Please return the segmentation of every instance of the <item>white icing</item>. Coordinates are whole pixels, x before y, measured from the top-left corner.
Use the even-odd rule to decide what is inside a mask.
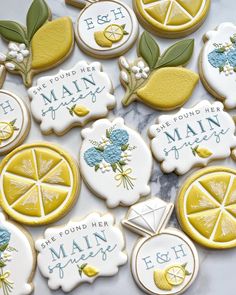
[[[14,126],[20,130],[14,130],[13,135],[9,139],[1,141],[0,146],[0,155],[12,150],[22,141],[22,139],[26,134],[30,124],[30,118],[28,110],[24,102],[14,94],[4,90],[0,90],[0,122],[4,122],[9,123],[16,120]]]
[[[163,115],[158,118],[158,124],[152,125],[149,130],[149,135],[151,139],[151,148],[155,157],[161,164],[162,170],[167,173],[175,171],[179,174],[183,174],[190,170],[193,166],[199,165],[204,166],[210,161],[225,158],[229,156],[232,148],[236,147],[235,126],[234,121],[228,113],[224,111],[222,103],[216,102],[212,104],[207,101],[202,101],[195,106],[194,108],[188,109],[183,108],[177,113],[173,115]],[[197,147],[205,149],[213,153],[205,158],[198,154],[197,152],[193,153],[192,149]],[[210,117],[214,122],[208,120]]]
[[[15,295],[23,295],[30,294],[33,290],[33,286],[31,281],[33,272],[34,272],[35,262],[33,250],[29,240],[19,226],[17,226],[12,223],[7,221],[4,215],[0,212],[0,229],[7,230],[10,234],[9,248],[8,248],[3,252],[1,252],[2,258],[6,257],[7,261],[4,263],[7,265],[0,269],[4,273],[9,272],[10,274],[7,279],[11,282],[13,282],[11,292],[8,294]],[[22,270],[22,263],[24,264],[23,271]],[[3,295],[2,291],[0,291]]]
[[[108,207],[113,208],[119,205],[128,206],[133,204],[142,196],[149,194],[150,190],[148,183],[150,178],[152,165],[152,157],[149,149],[139,134],[125,125],[122,118],[118,118],[111,122],[106,119],[99,120],[94,123],[91,128],[88,128],[81,131],[81,134],[84,139],[82,145],[80,153],[80,168],[85,181],[92,190],[101,198],[105,199]],[[129,137],[128,143],[132,156],[128,162],[123,166],[123,170],[127,173],[128,177],[133,185],[132,189],[130,185],[125,189],[121,180],[121,176],[119,171],[114,172],[112,169],[103,173],[99,168],[96,172],[94,167],[92,167],[87,164],[84,158],[85,152],[90,148],[95,147],[93,143],[100,143],[102,138],[110,128],[124,130],[128,133]]]
[[[38,79],[37,86],[30,88],[28,92],[31,99],[31,110],[33,115],[38,122],[40,122],[40,128],[42,132],[47,134],[53,132],[59,135],[61,135],[71,128],[76,125],[81,126],[94,119],[106,116],[109,110],[115,106],[115,97],[111,94],[113,91],[111,82],[107,74],[102,71],[102,65],[98,62],[89,63],[82,61],[76,64],[71,70],[62,70],[54,76],[49,76]],[[75,105],[79,105],[87,108],[90,111],[84,116],[79,116],[72,112],[72,115],[69,110]]]
[[[215,48],[214,44],[230,42],[230,38],[236,33],[236,26],[231,23],[223,23],[217,27],[216,30],[207,32],[205,36],[206,41],[201,54],[201,65],[200,63],[201,68],[204,78],[209,86],[216,94],[224,99],[224,103],[227,108],[231,109],[236,107],[236,77],[235,73],[231,75],[226,76],[223,72],[220,73],[218,68],[214,68],[208,61],[208,54],[214,50]]]
[[[110,214],[101,215],[97,213],[92,213],[84,219],[80,221],[72,221],[67,225],[60,227],[47,229],[44,236],[45,238],[36,241],[36,248],[39,252],[38,257],[38,266],[43,275],[48,278],[48,284],[51,289],[55,290],[61,287],[64,292],[69,292],[77,286],[85,282],[92,283],[98,276],[114,276],[118,271],[118,267],[127,262],[127,255],[123,252],[125,245],[124,237],[120,229],[114,225],[115,223],[113,216]],[[80,276],[77,265],[86,264],[96,269],[98,273],[90,278],[84,273]],[[58,258],[55,253],[59,256]]]
[[[137,38],[138,36],[139,27],[138,22],[134,13],[126,4],[115,0],[110,1],[106,0],[104,1],[98,1],[88,5],[81,12],[78,17],[76,25],[75,31],[79,46],[89,54],[106,58],[118,56],[125,52],[130,48]],[[121,40],[117,42],[112,44],[112,47],[102,47],[97,44],[94,38],[94,33],[98,31],[104,31],[105,28],[111,24],[115,24],[120,26],[125,25],[125,30],[129,33],[123,36]]]

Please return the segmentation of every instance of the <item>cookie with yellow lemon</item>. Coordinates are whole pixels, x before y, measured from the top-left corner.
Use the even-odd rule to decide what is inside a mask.
[[[199,267],[198,255],[195,246],[187,236],[175,228],[165,227],[171,215],[174,205],[170,203],[169,204],[156,197],[155,197],[134,205],[130,208],[125,219],[123,220],[123,224],[131,230],[143,236],[138,240],[134,248],[131,259],[131,268],[134,279],[140,288],[148,294],[157,295],[174,295],[181,294],[188,289],[195,279],[198,273]]]
[[[138,45],[138,58],[129,63],[124,56],[119,59],[120,70],[120,79],[122,84],[126,90],[125,96],[122,100],[123,105],[127,106],[131,103],[136,100],[140,101],[155,109],[162,110],[170,110],[178,108],[184,104],[191,96],[197,84],[199,77],[196,73],[183,67],[190,59],[192,55],[194,46],[194,39],[188,39],[182,40],[172,45],[161,54],[159,47],[156,41],[148,32],[144,31],[140,38]]]
[[[221,249],[236,247],[236,170],[225,167],[213,166],[196,172],[187,179],[180,190],[177,202],[177,212],[181,226],[186,233],[194,240],[203,246],[210,248]]]
[[[175,38],[185,36],[192,33],[199,28],[204,21],[208,13],[210,6],[211,0],[134,0],[133,2],[136,13],[140,21],[147,30],[149,30],[161,36],[169,38]]]
[[[127,261],[127,255],[125,252],[125,240],[122,231],[115,223],[115,219],[112,214],[108,213],[103,215],[94,212],[82,219],[75,218],[66,225],[58,227],[49,228],[44,232],[44,237],[36,241],[35,246],[38,253],[38,266],[43,276],[48,279],[48,285],[50,289],[55,290],[60,288],[65,292],[70,292],[78,286],[84,283],[88,283],[92,284],[98,277],[108,277],[113,276],[118,273],[118,267],[124,265]],[[50,241],[50,247],[48,247],[48,241]]]
[[[6,69],[11,73],[22,75],[23,82],[26,87],[31,86],[33,76],[38,73],[54,67],[66,59],[72,51],[74,43],[74,35],[72,22],[69,17],[63,17],[50,21],[51,15],[49,8],[44,0],[33,0],[26,15],[26,26],[20,24],[14,21],[6,20],[0,20],[0,36],[8,42],[8,49],[7,53],[0,53],[0,63],[5,65]]]
[[[35,143],[33,144],[23,145],[17,148],[7,155],[2,161],[0,167],[0,180],[1,184],[0,193],[0,202],[3,209],[10,217],[21,223],[33,226],[46,224],[57,220],[62,217],[71,209],[77,198],[80,187],[80,178],[77,164],[68,153],[60,148],[49,143]]]

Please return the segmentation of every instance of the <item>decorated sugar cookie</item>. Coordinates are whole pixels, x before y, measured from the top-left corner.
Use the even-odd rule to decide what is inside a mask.
[[[96,278],[101,277],[114,276],[118,271],[118,267],[127,262],[127,256],[124,252],[125,243],[123,235],[120,229],[116,227],[114,217],[110,214],[101,215],[97,213],[92,213],[80,221],[76,220],[71,221],[67,225],[59,227],[47,229],[43,238],[36,241],[36,248],[38,252],[38,265],[41,272],[48,280],[49,289],[56,290],[60,288],[65,292],[69,292],[82,283],[93,283]]]
[[[18,97],[12,93],[4,90],[0,90],[0,155],[4,154],[10,151],[23,142],[27,135],[30,129],[31,123],[30,115],[27,107],[23,100]]]
[[[2,161],[0,167],[0,196],[1,206],[7,214],[19,222],[34,226],[50,223],[64,216],[73,205],[78,196],[80,183],[78,168],[76,163],[70,156],[70,155],[58,147],[48,143],[34,143],[36,144],[23,145],[17,148],[7,155]]]
[[[136,202],[141,197],[146,195],[150,192],[150,188],[148,184],[151,173],[152,163],[152,159],[151,152],[142,138],[137,132],[127,127],[122,118],[117,118],[111,122],[106,119],[102,119],[95,122],[92,127],[82,130],[81,133],[83,140],[80,153],[80,165],[82,176],[87,184],[95,194],[105,200],[108,207],[112,208],[119,205],[128,206]]]
[[[177,211],[183,230],[195,241],[206,247],[220,249],[236,247],[236,171],[230,168],[213,166],[199,171],[189,177],[181,188],[177,202]]]
[[[26,295],[32,293],[33,289],[33,284],[32,282],[34,274],[36,263],[36,256],[34,248],[33,240],[28,232],[22,227],[7,220],[5,216],[0,212],[0,279],[1,283],[0,294],[5,295]]]
[[[119,56],[130,48],[137,39],[139,29],[138,22],[134,13],[125,3],[118,0],[97,0],[93,1],[85,0],[66,0],[66,3],[74,5],[82,9],[77,19],[75,30],[76,38],[81,49],[87,54],[101,58],[111,58],[117,56]]]
[[[194,44],[194,39],[188,39],[177,42],[170,47],[162,54],[160,54],[159,46],[149,33],[145,32],[141,36],[138,45],[138,58],[130,63],[123,57],[119,58],[120,71],[120,79],[122,84],[126,90],[126,93],[122,101],[123,105],[127,106],[135,100],[139,100],[153,108],[160,110],[169,110],[177,108],[183,105],[190,97],[199,79],[198,75],[190,70],[181,67],[186,64],[192,56]]]
[[[183,174],[190,170],[193,166],[204,166],[212,160],[225,158],[230,156],[232,148],[236,147],[235,124],[231,116],[223,110],[223,104],[219,102],[211,103],[205,100],[199,103],[194,107],[190,109],[182,109],[174,115],[163,115],[158,118],[158,123],[149,127],[149,135],[151,139],[151,148],[156,159],[161,162],[161,167],[164,173],[169,173],[174,171],[179,174]]]
[[[207,90],[214,96],[218,99],[223,101],[226,108],[231,109],[236,107],[236,36],[236,26],[231,23],[223,23],[214,30],[207,32],[203,38],[204,42],[204,46],[200,55],[199,63],[200,75],[203,83]]]
[[[72,22],[69,17],[63,17],[50,21],[51,15],[49,8],[44,0],[33,0],[26,17],[26,26],[22,25],[14,21],[6,20],[0,20],[0,34],[8,43],[8,49],[7,53],[0,53],[0,63],[4,64],[6,68],[9,72],[21,75],[26,88],[32,85],[32,78],[35,74],[56,66],[67,58],[73,49],[74,41],[74,35]]]
[[[134,8],[140,20],[144,27],[153,32],[161,36],[171,38],[175,38],[185,36],[192,33],[199,28],[204,21],[206,17],[210,7],[210,0],[142,0],[133,0]]]
[[[89,121],[98,118],[106,116],[109,110],[115,106],[115,97],[112,95],[113,91],[112,85],[108,75],[102,71],[102,65],[98,62],[93,62],[89,64],[84,61],[80,61],[71,70],[60,71],[54,76],[48,76],[40,78],[37,82],[37,86],[30,88],[28,92],[31,99],[31,110],[34,117],[40,124],[41,133],[48,134],[52,132],[62,136],[67,131],[74,126],[83,126]]]
[[[197,275],[199,267],[198,255],[195,247],[191,240],[181,232],[174,228],[165,228],[172,212],[174,206],[165,202],[158,198],[152,198],[148,200],[132,206],[129,210],[127,215],[123,222],[125,226],[143,236],[136,244],[133,250],[131,261],[131,269],[134,279],[139,287],[148,294],[153,294],[157,295],[168,294],[174,295],[181,294],[190,287]]]

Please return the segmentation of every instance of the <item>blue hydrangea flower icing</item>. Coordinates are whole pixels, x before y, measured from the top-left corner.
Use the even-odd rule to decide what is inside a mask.
[[[3,228],[0,228],[0,247],[7,246],[9,243],[11,235],[9,231]]]
[[[118,145],[112,144],[106,147],[103,153],[104,160],[108,163],[113,164],[119,161],[121,157],[121,149]]]
[[[217,49],[215,49],[215,50],[209,53],[208,56],[208,60],[211,65],[216,68],[222,67],[226,64],[227,60],[227,57],[225,53],[217,52]]]
[[[100,163],[103,159],[103,153],[95,148],[96,147],[92,147],[88,149],[84,154],[84,158],[87,164],[92,167]]]
[[[230,50],[227,54],[228,61],[231,66],[236,67],[236,49],[232,50]]]
[[[129,135],[127,131],[125,130],[120,129],[116,129],[112,131],[110,135],[110,138],[113,143],[114,144],[119,146],[123,145],[127,143],[129,139]]]

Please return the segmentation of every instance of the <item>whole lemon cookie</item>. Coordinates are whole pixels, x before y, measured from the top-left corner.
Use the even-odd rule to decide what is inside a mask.
[[[18,222],[34,226],[50,223],[64,216],[73,205],[76,200],[79,191],[80,183],[80,178],[78,168],[76,162],[72,159],[70,155],[58,147],[48,143],[34,143],[17,148],[6,156],[1,163],[0,168],[0,199],[1,205],[6,213]]]
[[[210,7],[210,0],[133,0],[133,4],[137,15],[144,27],[161,36],[170,38],[174,38],[184,36],[190,34],[199,28],[204,21],[206,17]]]
[[[224,167],[215,166],[200,170],[188,178],[182,187],[179,194],[177,202],[177,212],[182,229],[194,240],[205,247],[220,249],[236,247],[236,170]]]
[[[49,8],[44,0],[33,0],[26,17],[26,27],[14,21],[4,20],[0,20],[0,36],[8,42],[8,53],[0,53],[0,63],[5,65],[6,68],[9,72],[21,75],[26,88],[32,85],[32,78],[35,74],[54,67],[65,60],[72,51],[74,43],[74,35],[72,22],[69,17],[63,17],[50,21],[51,15]]]
[[[138,53],[138,58],[129,63],[124,56],[119,59],[120,71],[120,79],[122,84],[126,90],[125,96],[122,100],[123,105],[127,106],[135,100],[139,100],[155,109],[162,110],[170,110],[178,108],[184,104],[190,97],[197,84],[199,77],[196,73],[183,67],[190,59],[192,55],[194,46],[194,40],[190,39],[182,40],[172,45],[161,54],[160,49],[155,40],[148,32],[144,31],[140,38],[137,49]]]

